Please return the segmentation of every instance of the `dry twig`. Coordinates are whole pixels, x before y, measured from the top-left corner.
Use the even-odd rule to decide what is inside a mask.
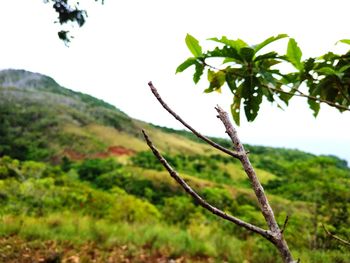
[[[349,246],[350,248],[350,242],[343,239],[333,234],[326,228],[324,224],[322,224],[323,227],[327,235],[333,239],[337,240],[337,241],[346,246]]]

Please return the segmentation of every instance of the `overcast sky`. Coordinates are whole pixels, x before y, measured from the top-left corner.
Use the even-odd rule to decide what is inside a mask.
[[[74,33],[75,38],[68,49],[57,37],[58,25],[54,23],[56,15],[50,6],[39,0],[0,0],[0,69],[12,68],[29,70],[51,76],[60,84],[68,88],[90,94],[116,106],[132,117],[156,124],[176,128],[182,127],[160,108],[148,89],[147,82],[152,80],[165,100],[185,119],[204,134],[216,136],[224,136],[224,129],[215,116],[214,106],[218,104],[228,110],[232,98],[226,91],[221,94],[202,94],[208,83],[204,80],[195,86],[192,81],[191,71],[175,75],[175,68],[190,55],[183,38],[189,33],[199,39],[204,46],[209,45],[207,38],[226,35],[230,38],[243,38],[247,43],[255,44],[272,35],[286,33],[296,39],[304,52],[304,57],[320,55],[330,50],[339,51],[345,48],[341,44],[334,46],[337,40],[350,38],[349,16],[350,4],[348,0],[321,1],[305,0],[284,1],[276,0],[254,0],[248,1],[220,0],[178,0],[174,1],[158,0],[132,0],[126,1],[106,0],[103,6],[91,0],[80,1],[87,6],[89,16],[86,25]],[[350,161],[350,111],[342,114],[327,106],[323,106],[316,120],[303,99],[295,98],[287,110],[282,111],[268,102],[264,103],[255,122],[250,124],[244,121],[238,129],[239,135],[244,142],[253,144],[295,148],[319,154],[333,154]]]

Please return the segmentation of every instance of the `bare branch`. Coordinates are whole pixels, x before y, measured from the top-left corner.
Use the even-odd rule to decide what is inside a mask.
[[[332,238],[338,241],[342,244],[350,247],[350,242],[343,239],[333,234],[326,228],[324,224],[322,224],[323,227],[327,235]]]
[[[285,230],[289,220],[289,216],[287,215],[284,222],[283,226],[281,230],[281,233],[282,235]]]
[[[199,138],[206,142],[210,145],[217,149],[218,149],[227,154],[235,158],[239,159],[241,155],[240,153],[237,153],[230,150],[216,143],[198,132],[188,124],[178,115],[165,103],[152,83],[153,82],[149,82],[148,84],[152,92],[157,99],[163,107],[165,109],[176,119],[187,128],[195,135]]]
[[[276,92],[282,93],[295,96],[302,97],[318,102],[318,101],[329,105],[329,106],[342,110],[346,111],[350,111],[350,108],[324,99],[315,97],[310,95],[308,95],[298,90],[295,90],[299,93],[298,94],[292,93],[288,91],[280,90],[282,89],[277,89],[272,87],[264,86],[265,87]]]
[[[240,160],[245,171],[252,185],[254,191],[257,197],[262,212],[269,227],[272,232],[280,232],[278,225],[274,217],[273,211],[267,199],[262,186],[259,181],[255,172],[245,152],[243,144],[240,141],[237,135],[237,131],[233,126],[227,114],[221,107],[217,106],[216,109],[219,115],[218,116],[224,125],[226,129],[226,133],[228,134],[232,141],[234,145],[237,152],[242,154],[242,158]]]
[[[172,178],[176,180],[186,192],[192,196],[198,203],[200,205],[212,213],[224,219],[232,222],[251,231],[259,234],[267,239],[271,241],[272,240],[272,236],[269,230],[265,230],[259,227],[246,222],[239,219],[233,216],[227,214],[221,210],[213,206],[206,201],[193,190],[178,174],[169,164],[166,160],[160,153],[153,144],[149,137],[143,129],[142,132],[147,143],[153,153],[162,164],[167,170]]]
[[[251,183],[253,189],[258,200],[259,205],[262,213],[269,228],[274,238],[272,242],[279,250],[284,261],[289,263],[294,261],[289,249],[288,245],[283,236],[283,234],[279,228],[272,209],[265,194],[264,190],[245,151],[244,147],[238,137],[236,129],[233,126],[229,118],[227,113],[221,108],[217,105],[216,109],[218,113],[218,118],[221,120],[225,127],[226,131],[234,145],[237,152],[241,154],[241,158],[239,159]]]
[[[153,85],[151,81],[147,84],[150,86],[151,90],[154,95],[165,109],[186,127],[191,130],[193,134],[205,141],[212,146],[219,149],[235,158],[239,159],[252,185],[252,187],[258,200],[262,213],[269,228],[269,230],[265,230],[229,215],[213,206],[208,203],[193,190],[177,173],[165,160],[154,146],[145,132],[143,130],[143,134],[148,144],[154,154],[171,175],[184,189],[188,193],[203,207],[214,214],[222,218],[232,222],[249,230],[259,234],[274,244],[279,251],[284,263],[295,263],[283,235],[275,219],[273,211],[268,201],[263,188],[259,181],[246,153],[243,146],[238,137],[235,129],[231,123],[227,113],[219,107],[215,107],[218,113],[218,117],[223,123],[226,129],[226,132],[233,142],[236,152],[233,152],[217,144],[199,133],[184,121],[173,111],[172,111],[162,99]]]

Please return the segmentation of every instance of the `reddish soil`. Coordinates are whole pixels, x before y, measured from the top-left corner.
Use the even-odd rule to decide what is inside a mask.
[[[91,158],[102,158],[100,159],[116,156],[128,155],[128,156],[132,155],[136,152],[135,151],[125,148],[121,146],[109,146],[106,151],[102,152],[98,152],[89,154],[85,154],[77,152],[73,150],[69,149],[64,150],[64,151],[62,155],[67,157],[72,160],[81,160]]]
[[[135,153],[133,150],[129,149],[119,146],[110,146],[107,151],[109,151],[107,152],[113,155],[119,156],[120,155],[131,155]]]
[[[8,237],[0,237],[0,262],[13,263],[86,263],[90,262],[119,263],[176,263],[197,262],[208,263],[213,261],[207,258],[181,257],[169,257],[156,250],[149,250],[146,248],[142,248],[139,250],[131,249],[126,246],[113,246],[108,248],[100,246],[94,242],[90,242],[79,245],[74,245],[68,242],[46,241],[26,241],[16,236],[12,236]]]

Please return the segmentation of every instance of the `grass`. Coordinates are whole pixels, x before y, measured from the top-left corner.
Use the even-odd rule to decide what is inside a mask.
[[[214,154],[220,153],[220,152],[206,144],[195,142],[194,141],[179,135],[175,134],[170,134],[154,128],[150,127],[146,129],[151,139],[157,147],[163,152],[171,154],[175,154],[182,153],[191,155],[192,154],[201,154],[205,155]]]
[[[2,237],[15,235],[28,241],[40,241],[51,240],[57,242],[61,242],[68,241],[73,244],[83,244],[87,242],[95,242],[106,249],[116,246],[126,246],[130,249],[130,253],[136,253],[142,249],[148,249],[151,253],[157,251],[169,257],[176,257],[185,256],[189,257],[216,258],[226,259],[227,258],[236,259],[241,258],[242,252],[238,249],[231,250],[232,247],[241,248],[243,242],[217,231],[209,226],[198,224],[193,224],[188,231],[179,227],[156,224],[129,224],[125,222],[110,222],[106,220],[99,220],[89,217],[66,212],[61,214],[54,214],[44,217],[12,216],[3,216],[0,220],[0,236]],[[231,262],[243,262],[235,260]]]
[[[94,124],[90,125],[89,124],[86,128],[87,132],[103,141],[108,145],[115,146],[122,146],[128,149],[130,149],[138,152],[139,151],[144,151],[148,149],[148,148],[145,142],[141,139],[133,136],[125,132],[118,131],[117,129],[111,127]]]
[[[100,257],[105,259],[109,257],[113,249],[121,247],[123,251],[117,253],[125,253],[127,257],[135,258],[135,262],[152,262],[152,258],[147,261],[136,261],[142,252],[148,255],[160,255],[166,258],[183,258],[187,262],[247,262],[276,263],[280,262],[276,250],[269,244],[255,235],[250,235],[244,240],[240,240],[229,233],[218,229],[215,222],[210,225],[195,219],[186,229],[180,227],[161,224],[149,224],[145,223],[131,224],[124,222],[112,222],[70,212],[64,212],[49,215],[44,217],[38,217],[3,215],[0,219],[0,239],[8,239],[15,236],[25,241],[26,246],[35,246],[34,251],[40,243],[41,250],[48,252],[44,245],[48,242],[65,246],[59,251],[67,251],[73,247],[86,250],[91,249],[98,251]],[[330,262],[349,263],[346,251],[294,251],[296,258],[300,258],[302,262],[312,262],[323,263]],[[0,252],[5,253],[9,246],[5,246]],[[11,244],[14,251],[21,248],[14,248],[15,244]]]

